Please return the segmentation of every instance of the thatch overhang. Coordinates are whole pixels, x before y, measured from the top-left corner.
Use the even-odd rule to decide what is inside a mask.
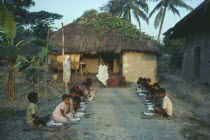
[[[100,34],[95,31],[94,30],[92,26],[88,26],[80,25],[76,23],[72,23],[65,26],[64,25],[65,43],[65,53],[70,54],[75,54],[73,53],[80,54],[86,54],[107,53],[119,53],[125,51],[142,52],[153,53],[157,54],[161,52],[160,51],[159,47],[150,41],[149,40],[135,41],[131,39],[125,40],[124,40],[119,37],[117,32],[113,31],[110,32],[101,37]],[[58,49],[58,50],[61,55],[62,49],[62,31],[60,28],[58,31],[54,32],[52,36],[50,38],[50,44],[54,46]]]
[[[204,0],[201,4],[192,11],[177,23],[176,24],[173,28],[168,29],[168,30],[162,35],[169,36],[170,39],[181,38],[185,37],[194,33],[201,32],[210,32],[210,26],[209,28],[210,22],[210,0]]]

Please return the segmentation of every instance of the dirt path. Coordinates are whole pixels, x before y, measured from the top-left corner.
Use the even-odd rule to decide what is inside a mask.
[[[141,119],[140,113],[147,110],[142,101],[135,93],[134,87],[130,88],[99,88],[95,87],[98,91],[96,99],[87,105],[87,109],[86,114],[93,114],[88,118],[82,118],[80,124],[72,124],[70,128],[65,131],[53,132],[40,131],[36,132],[33,131],[29,132],[23,132],[24,113],[12,117],[0,125],[6,129],[2,130],[3,139],[8,140],[12,139],[21,140],[31,140],[35,139],[52,140],[138,140],[142,139],[149,140],[180,140],[184,139],[182,132],[184,129],[193,125],[186,116],[191,116],[192,114],[185,108],[177,105],[173,99],[175,112],[179,117],[173,120],[160,120],[156,119],[150,120]],[[58,93],[48,101],[38,104],[39,108],[42,105],[41,114],[51,113],[55,107],[60,101],[60,96],[57,96],[59,91],[61,94],[63,86],[56,85],[58,86],[52,85],[51,91]],[[186,136],[187,134],[183,135]]]

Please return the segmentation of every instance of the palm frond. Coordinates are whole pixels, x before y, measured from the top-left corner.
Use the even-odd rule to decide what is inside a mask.
[[[138,0],[140,1],[136,1],[136,5],[137,5],[141,8],[146,12],[148,13],[149,9],[149,7],[147,3],[146,4],[146,0]]]
[[[178,10],[171,4],[167,7],[170,8],[168,9],[172,11],[174,15],[178,15],[180,18],[180,14]]]
[[[161,2],[159,2],[151,12],[149,15],[149,19],[156,11],[160,10],[161,6],[162,7],[164,3],[162,0]]]
[[[157,26],[159,26],[162,19],[163,18],[163,14],[164,10],[163,9],[165,8],[161,8],[157,15],[155,19],[154,25],[155,29],[159,27]]]
[[[136,6],[133,6],[133,11],[140,17],[145,21],[148,23],[146,24],[149,24],[148,17],[145,13]]]
[[[134,16],[137,21],[139,25],[140,30],[141,28],[141,24],[138,14],[136,10],[133,10],[133,12]]]
[[[174,0],[173,6],[174,5],[176,7],[185,8],[187,10],[193,10],[193,8],[192,7],[188,5],[184,2],[181,0]]]

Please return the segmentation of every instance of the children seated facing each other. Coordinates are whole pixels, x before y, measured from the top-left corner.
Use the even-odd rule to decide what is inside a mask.
[[[46,124],[50,119],[48,116],[42,117],[37,116],[38,110],[36,103],[38,102],[38,97],[37,93],[33,92],[31,92],[27,97],[30,102],[30,103],[27,109],[26,118],[26,124],[29,126],[45,126]]]
[[[71,113],[70,106],[70,101],[69,103],[70,96],[66,94],[65,93],[62,97],[62,101],[55,109],[53,113],[53,120],[56,122],[60,123],[69,121],[73,118],[73,114]]]
[[[162,115],[165,117],[172,116],[173,110],[172,102],[171,101],[167,96],[165,92],[165,89],[161,88],[159,90],[159,97],[163,99],[162,103],[163,102],[161,106],[156,106],[155,105],[154,110],[157,114]]]
[[[79,109],[80,107],[81,100],[80,97],[76,96],[74,97],[73,98],[73,103],[74,109],[75,111]]]

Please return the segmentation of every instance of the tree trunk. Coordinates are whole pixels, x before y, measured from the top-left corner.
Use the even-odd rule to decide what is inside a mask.
[[[9,61],[11,61],[10,64],[9,74],[7,82],[7,91],[9,96],[9,100],[12,101],[16,98],[14,98],[15,92],[15,68],[14,68],[12,60]]]
[[[129,17],[128,18],[130,19],[128,19],[131,24],[131,10],[129,8]]]
[[[163,25],[166,12],[167,6],[165,6],[164,9],[163,17],[161,23],[158,35],[158,37],[157,41],[160,42],[160,37],[162,29],[162,27]]]
[[[41,85],[40,87],[40,73],[38,69],[37,76],[37,93],[40,93],[41,90],[40,89]]]

